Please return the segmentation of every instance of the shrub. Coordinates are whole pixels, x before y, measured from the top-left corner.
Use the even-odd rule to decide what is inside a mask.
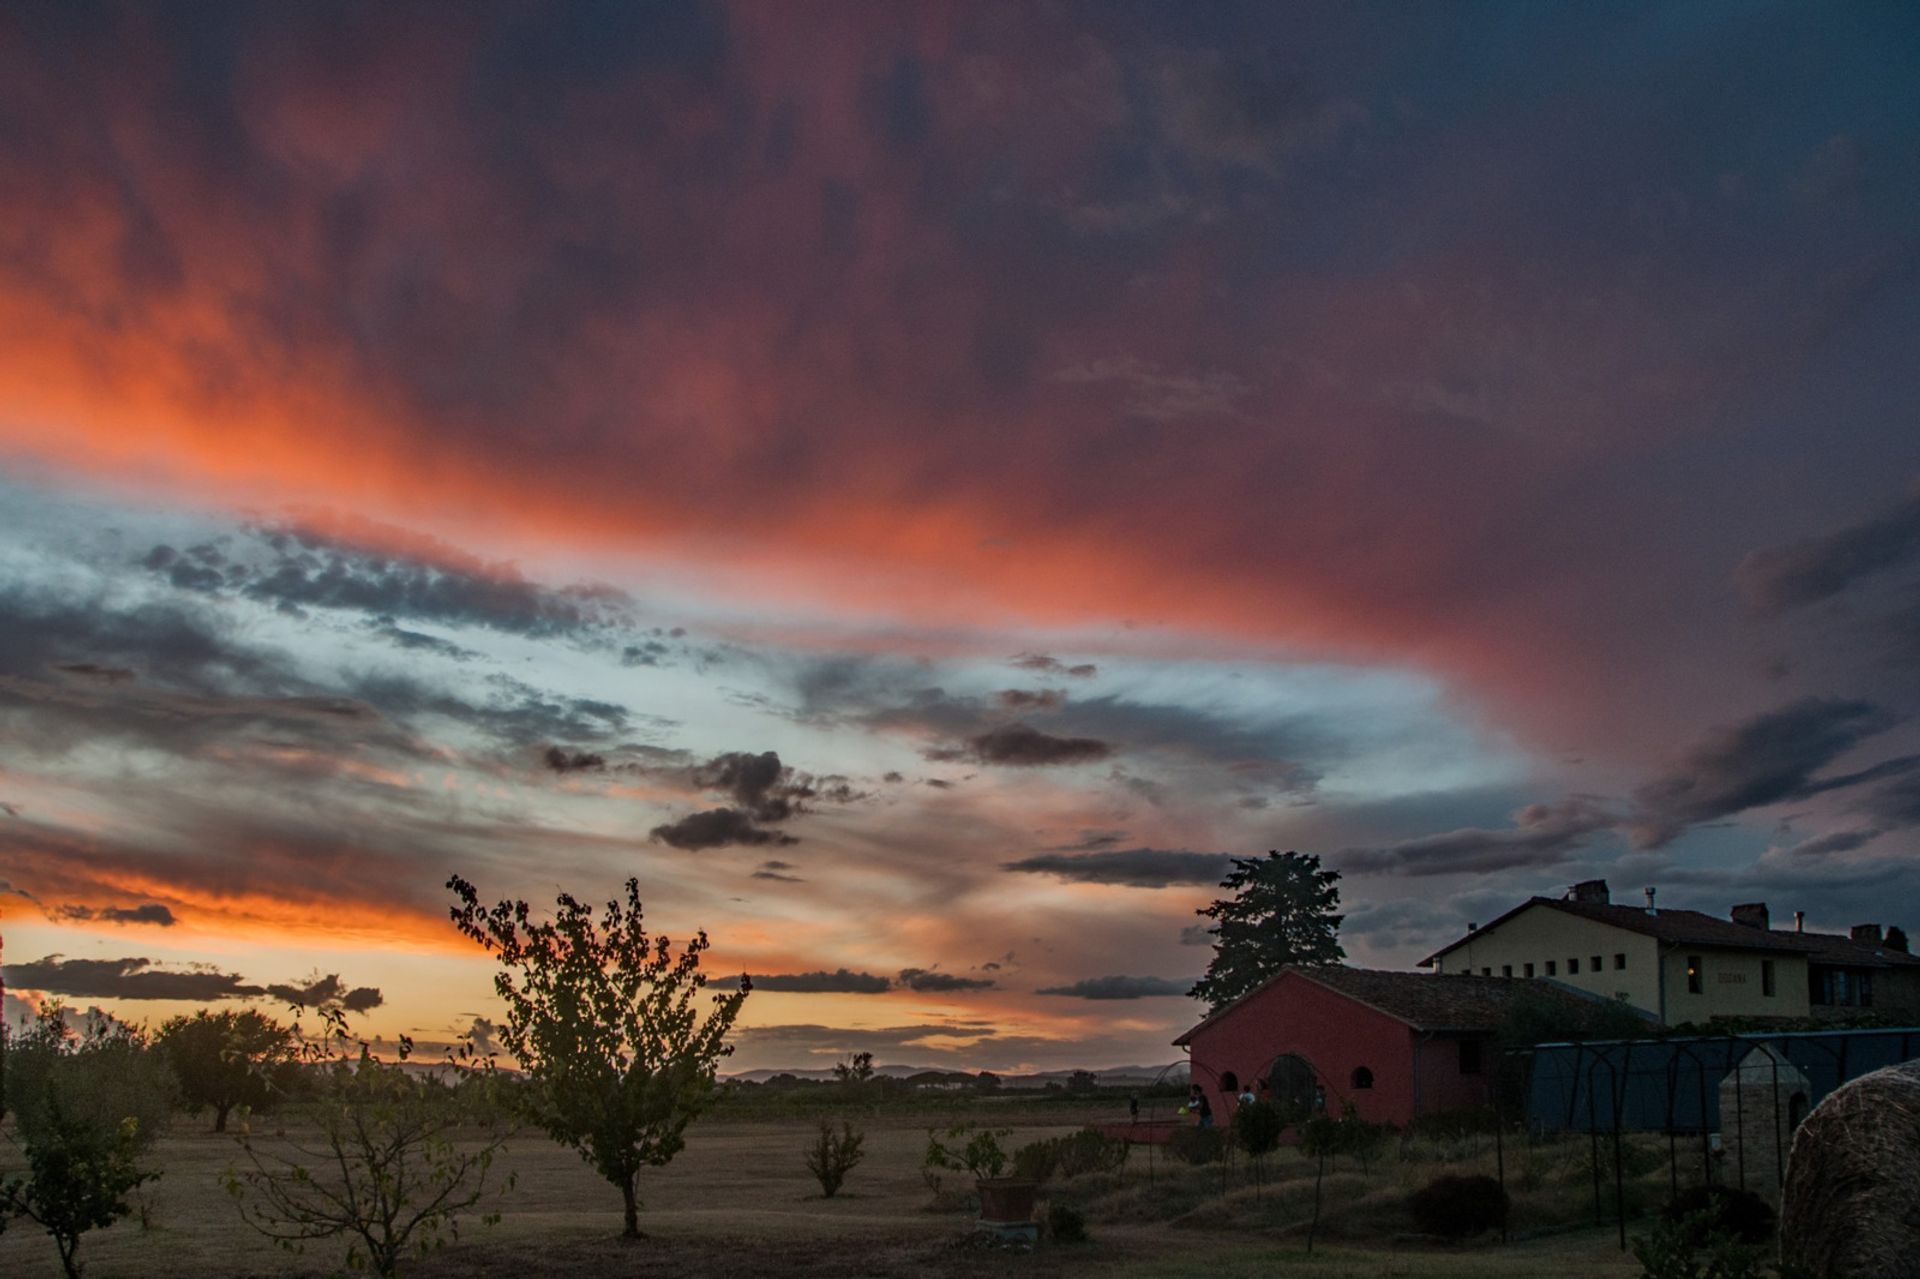
[[[1777,1215],[1768,1203],[1752,1191],[1720,1185],[1698,1185],[1683,1190],[1666,1205],[1661,1214],[1666,1223],[1690,1223],[1688,1237],[1694,1246],[1704,1246],[1708,1234],[1726,1234],[1746,1244],[1768,1244],[1774,1239]]]
[[[1219,1161],[1225,1153],[1225,1135],[1220,1129],[1184,1128],[1175,1129],[1168,1147],[1176,1157],[1191,1165],[1205,1165]]]
[[[1119,1171],[1128,1162],[1132,1144],[1123,1139],[1110,1137],[1092,1128],[1084,1128],[1078,1132],[1056,1139],[1059,1173],[1069,1179],[1084,1174]]]
[[[997,1139],[1010,1135],[1010,1129],[981,1129],[974,1125],[962,1124],[947,1129],[944,1142],[937,1130],[930,1129],[928,1146],[923,1159],[924,1166],[967,1172],[977,1180],[999,1178],[1005,1174],[1010,1159]]]
[[[1062,1139],[1044,1139],[1024,1145],[1014,1153],[1012,1161],[1013,1176],[1042,1185],[1050,1181],[1060,1166]]]
[[[1052,1238],[1060,1242],[1085,1242],[1088,1237],[1084,1215],[1070,1204],[1055,1202],[1049,1205],[1047,1216],[1048,1229]]]
[[[1453,1239],[1469,1237],[1503,1226],[1507,1219],[1510,1199],[1497,1180],[1485,1175],[1446,1175],[1435,1179],[1408,1198],[1408,1208],[1420,1230],[1427,1234]]]
[[[853,1128],[850,1122],[843,1120],[837,1134],[829,1121],[821,1119],[814,1144],[805,1151],[806,1166],[819,1183],[825,1197],[832,1198],[843,1183],[848,1172],[864,1158],[863,1134]]]
[[[1279,1145],[1284,1126],[1279,1110],[1271,1102],[1258,1101],[1238,1107],[1231,1123],[1231,1132],[1237,1144],[1251,1156],[1257,1159],[1269,1153]]]
[[[1710,1206],[1695,1213],[1661,1220],[1648,1236],[1636,1236],[1632,1242],[1632,1252],[1643,1268],[1643,1279],[1762,1279],[1768,1272],[1764,1245],[1743,1242],[1732,1233],[1714,1226],[1715,1210]],[[1790,1270],[1782,1266],[1777,1273],[1785,1276]]]
[[[1037,1141],[1020,1148],[1013,1156],[1012,1167],[1015,1176],[1042,1184],[1049,1181],[1057,1174],[1068,1179],[1087,1174],[1119,1171],[1130,1157],[1131,1144],[1123,1139],[1110,1137],[1092,1128],[1085,1128],[1077,1132],[1056,1138]]]

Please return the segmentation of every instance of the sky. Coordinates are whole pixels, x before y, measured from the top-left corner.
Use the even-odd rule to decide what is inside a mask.
[[[450,927],[449,874],[495,898],[606,900],[636,876],[651,926],[679,941],[706,929],[712,973],[754,975],[729,1068],[818,1067],[860,1049],[887,1063],[1010,1070],[1172,1062],[1210,952],[1197,918],[1233,858],[1298,848],[1339,871],[1352,961],[1407,968],[1475,922],[1588,877],[1714,914],[1753,899],[1821,928],[1920,922],[1920,359],[1920,10],[1896,4],[1044,4],[100,5],[28,2],[0,8],[0,886],[9,1017],[51,998],[148,1023],[191,1008],[343,999],[366,1034],[445,1043],[498,1021],[488,959]]]

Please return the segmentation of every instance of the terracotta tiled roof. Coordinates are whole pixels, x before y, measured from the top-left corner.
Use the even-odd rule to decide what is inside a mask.
[[[1783,931],[1774,934],[1787,940],[1806,953],[1810,963],[1852,968],[1920,968],[1920,956],[1856,941],[1846,935]]]
[[[1420,962],[1424,966],[1481,933],[1488,932],[1524,910],[1540,905],[1678,945],[1693,945],[1731,949],[1791,952],[1805,949],[1793,940],[1794,934],[1761,929],[1697,911],[1662,908],[1653,914],[1640,907],[1597,902],[1534,897],[1474,933],[1469,933]]]
[[[1510,1000],[1521,991],[1589,1008],[1598,998],[1551,981],[1377,970],[1340,966],[1288,967],[1244,997],[1210,1015],[1174,1041],[1175,1046],[1189,1043],[1195,1034],[1232,1013],[1245,1002],[1288,975],[1307,979],[1423,1031],[1488,1031],[1502,1023]]]

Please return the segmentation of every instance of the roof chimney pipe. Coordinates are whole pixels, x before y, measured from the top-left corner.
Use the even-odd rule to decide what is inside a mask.
[[[1650,886],[1645,889],[1646,913],[1650,915],[1657,915],[1656,900],[1656,888]]]
[[[1794,911],[1794,920],[1795,924],[1794,931],[1799,934],[1804,931],[1804,921],[1805,913],[1802,909]]]

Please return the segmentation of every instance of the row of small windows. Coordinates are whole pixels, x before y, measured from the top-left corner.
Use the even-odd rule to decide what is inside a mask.
[[[1595,954],[1585,959],[1586,971],[1595,975],[1603,971],[1603,955]],[[1566,961],[1567,975],[1579,975],[1582,971],[1583,960],[1578,957],[1569,957]],[[1627,969],[1627,953],[1620,952],[1613,955],[1613,969],[1618,971]],[[1551,977],[1559,975],[1558,960],[1546,960],[1544,964],[1544,975]],[[1529,978],[1536,976],[1536,967],[1534,963],[1523,963],[1521,976]],[[1514,965],[1502,965],[1501,976],[1509,978],[1515,976]],[[1493,970],[1490,965],[1482,968],[1482,976],[1493,976]]]

